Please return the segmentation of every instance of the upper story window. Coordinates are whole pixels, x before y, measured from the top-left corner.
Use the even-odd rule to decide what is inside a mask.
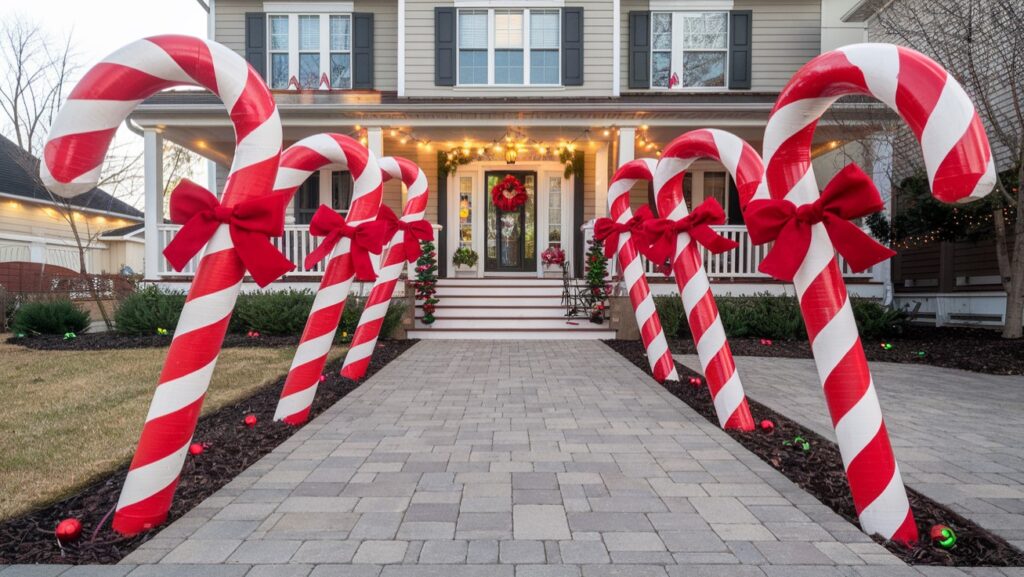
[[[271,89],[286,89],[292,76],[296,79],[302,89],[317,89],[324,74],[328,78],[332,89],[348,89],[352,87],[352,20],[350,14],[325,14],[271,14],[267,17],[269,42],[268,65]]]
[[[557,9],[465,9],[458,12],[457,28],[458,50],[458,85],[559,85],[561,77],[561,12]]]
[[[729,12],[652,12],[651,17],[651,87],[678,89],[724,88],[727,84],[726,76],[729,41]]]

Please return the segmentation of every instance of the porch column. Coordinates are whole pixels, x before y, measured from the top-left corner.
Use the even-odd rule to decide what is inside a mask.
[[[367,127],[367,148],[375,154],[379,158],[383,156],[383,131],[382,127],[377,126],[373,127]]]
[[[877,138],[870,141],[871,173],[872,178],[883,200],[885,207],[883,211],[887,218],[892,219],[892,193],[893,149],[891,141],[885,138]],[[884,291],[883,304],[891,304],[894,298],[894,289],[892,279],[892,259],[889,259],[875,266],[872,280],[882,283]]]
[[[619,129],[618,162],[618,168],[635,158],[635,135],[636,131],[635,127],[623,127]]]
[[[144,134],[144,223],[145,244],[144,257],[144,275],[146,280],[158,280],[160,276],[159,269],[161,254],[159,225],[163,219],[163,143],[161,134],[154,129],[145,129]]]
[[[595,187],[594,218],[599,218],[607,216],[608,169],[610,148],[608,143],[601,143],[598,147],[595,154]]]

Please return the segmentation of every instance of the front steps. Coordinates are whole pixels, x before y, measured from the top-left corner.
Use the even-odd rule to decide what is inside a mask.
[[[415,327],[408,331],[408,337],[417,339],[512,340],[615,339],[615,332],[606,325],[591,324],[586,318],[566,319],[561,297],[563,288],[562,279],[542,279],[522,277],[489,277],[484,279],[474,278],[453,278],[439,279],[437,296],[440,300],[435,310],[435,322],[429,326],[422,323],[422,306],[417,303]]]

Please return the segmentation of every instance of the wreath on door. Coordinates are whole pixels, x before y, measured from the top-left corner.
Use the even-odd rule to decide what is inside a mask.
[[[511,174],[506,176],[503,180],[493,187],[491,191],[491,196],[493,204],[499,209],[506,212],[514,211],[527,202],[528,196],[525,188],[519,180]]]

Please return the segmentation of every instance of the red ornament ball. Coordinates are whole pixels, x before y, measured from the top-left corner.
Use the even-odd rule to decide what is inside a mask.
[[[81,522],[75,518],[68,518],[61,521],[57,526],[55,530],[55,537],[62,543],[66,543],[76,541],[81,536],[82,528]]]
[[[197,442],[198,443],[192,443],[189,447],[189,453],[194,456],[201,455],[205,450],[205,445]]]
[[[247,427],[252,428],[256,427],[257,421],[257,417],[253,414],[248,414],[244,419],[244,423]]]
[[[770,346],[773,344],[771,339],[767,339],[764,338],[760,339],[760,344],[764,346]]]
[[[771,420],[765,419],[760,422],[760,428],[766,432],[770,433],[774,431],[775,425]]]
[[[699,377],[689,377],[688,381],[690,385],[697,387],[701,386],[703,382],[701,378]]]

